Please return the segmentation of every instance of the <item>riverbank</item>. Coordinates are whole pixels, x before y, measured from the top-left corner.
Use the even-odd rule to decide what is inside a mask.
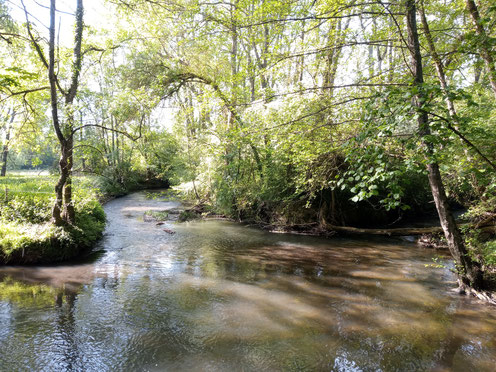
[[[52,176],[47,173],[37,172],[27,172],[22,174],[11,175],[0,178],[0,265],[28,265],[52,263],[66,261],[79,256],[92,249],[98,240],[102,237],[106,222],[106,218],[103,205],[115,198],[123,196],[138,190],[145,189],[168,188],[170,183],[158,179],[142,180],[131,184],[127,187],[117,187],[107,182],[102,185],[102,180],[95,176],[86,176],[78,175],[73,177],[73,200],[76,213],[76,219],[75,224],[64,227],[56,227],[51,222],[51,210],[55,201],[54,186],[57,181],[57,176]]]
[[[315,236],[325,236],[327,237],[336,235],[349,236],[384,236],[411,237],[421,245],[427,244],[430,239],[433,247],[433,241],[443,234],[442,228],[437,224],[435,217],[431,223],[419,225],[419,221],[405,224],[374,228],[366,227],[341,226],[328,223],[324,221],[319,222],[310,220],[297,223],[293,223],[289,221],[273,221],[269,222],[250,218],[246,219],[234,219],[216,212],[214,207],[202,203],[198,204],[193,204],[183,211],[187,219],[201,218],[203,219],[220,218],[235,221],[260,228],[273,233],[282,233]],[[473,230],[477,229],[480,233],[486,234],[487,239],[494,237],[496,234],[496,223],[492,220],[488,220],[481,223],[476,223],[460,222],[459,227],[463,230]],[[436,246],[442,246],[441,242],[437,242]]]
[[[365,370],[461,370],[492,371],[496,360],[494,341],[496,318],[494,309],[475,299],[458,295],[449,290],[457,284],[446,255],[397,239],[378,237],[345,238],[336,236],[331,239],[287,234],[273,234],[241,224],[218,220],[177,223],[144,221],[145,212],[158,217],[168,211],[174,219],[183,207],[176,201],[145,197],[159,192],[138,192],[108,202],[104,207],[108,220],[106,234],[98,245],[100,250],[92,259],[57,265],[0,268],[0,318],[4,326],[0,334],[0,370],[210,370],[282,371],[301,370],[352,369],[355,364]]]
[[[324,221],[317,221],[310,219],[292,223],[282,218],[278,220],[272,216],[266,215],[268,221],[248,219],[237,219],[236,221],[245,225],[256,227],[272,233],[300,235],[330,237],[345,237],[350,238],[382,236],[387,237],[398,237],[410,242],[414,242],[419,246],[436,250],[449,251],[441,226],[435,226],[435,220],[420,221],[410,220],[411,226],[404,222],[394,227],[380,228],[359,227],[332,225]],[[496,305],[494,297],[496,290],[496,222],[493,214],[489,217],[483,220],[471,219],[460,219],[458,225],[465,239],[465,243],[471,256],[481,267],[487,293],[482,291],[471,291],[475,296]],[[183,213],[189,219],[202,218],[200,219],[220,218],[213,206],[201,203],[186,209]],[[220,217],[228,219],[225,215]]]
[[[50,223],[51,209],[56,198],[53,191],[56,177],[47,175],[18,175],[0,178],[0,187],[2,191],[0,207],[0,264],[32,264],[57,262],[74,258],[92,247],[102,236],[106,223],[105,215],[101,202],[105,197],[98,189],[95,178],[89,177],[74,177],[73,199],[76,212],[76,224],[66,227],[57,227]]]

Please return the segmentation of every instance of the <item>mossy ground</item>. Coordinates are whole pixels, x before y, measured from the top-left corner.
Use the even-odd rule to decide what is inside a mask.
[[[22,176],[12,176],[0,178],[0,263],[7,264],[29,264],[62,261],[76,256],[86,249],[90,248],[102,235],[105,225],[105,214],[99,201],[100,195],[94,179],[87,177],[74,177],[74,201],[76,212],[76,222],[74,226],[69,226],[64,228],[55,226],[50,223],[50,212],[54,202],[54,185],[57,177],[47,176],[25,175]]]

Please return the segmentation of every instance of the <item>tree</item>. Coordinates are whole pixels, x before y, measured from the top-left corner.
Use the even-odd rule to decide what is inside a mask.
[[[467,38],[465,0],[452,3],[433,0],[426,4],[433,13],[428,15],[412,0],[359,2],[352,0],[282,2],[266,0],[216,2],[170,1],[130,1],[125,6],[133,21],[142,17],[135,31],[140,45],[133,44],[128,55],[129,83],[166,101],[177,110],[177,138],[187,139],[185,159],[195,158],[199,162],[194,173],[199,179],[209,172],[212,202],[237,217],[249,217],[270,222],[279,215],[281,220],[307,222],[311,215],[325,227],[326,219],[342,225],[351,224],[344,216],[351,210],[379,210],[386,215],[394,208],[398,218],[409,208],[420,210],[434,198],[437,212],[464,285],[483,289],[481,265],[471,258],[447,204],[461,193],[460,181],[451,175],[460,167],[467,170],[467,179],[482,180],[481,174],[495,168],[493,139],[494,99],[487,97],[488,89],[478,84],[471,85],[465,77],[466,72],[478,68],[477,56],[492,58],[492,38],[487,17],[477,21],[476,37]],[[480,191],[468,191],[465,202],[490,193],[492,179],[486,176],[481,183]],[[417,10],[420,16],[424,33],[417,32]],[[471,10],[476,3],[466,0]],[[150,27],[142,28],[145,17]],[[305,217],[302,206],[310,207]]]
[[[9,153],[9,148],[11,132],[11,127],[16,115],[16,111],[13,108],[8,110],[7,119],[8,121],[5,130],[6,134],[5,135],[5,140],[2,151],[1,158],[1,166],[0,175],[1,177],[5,177],[6,175],[8,155]]]
[[[470,16],[475,29],[476,34],[478,38],[476,44],[480,52],[480,57],[484,60],[486,67],[490,84],[496,98],[496,67],[492,51],[490,38],[486,31],[484,27],[484,23],[480,15],[479,10],[474,0],[465,0],[467,10]]]
[[[452,214],[450,210],[439,168],[439,165],[435,159],[432,144],[429,139],[432,134],[429,124],[428,112],[423,109],[426,99],[424,91],[424,80],[422,64],[422,57],[420,51],[420,45],[418,36],[416,14],[417,10],[415,0],[405,0],[406,22],[408,34],[408,44],[411,57],[411,62],[412,72],[414,80],[413,84],[417,92],[414,98],[414,103],[418,110],[417,119],[419,132],[424,146],[424,150],[427,158],[427,169],[429,182],[432,194],[448,246],[457,266],[457,270],[462,286],[466,285],[477,290],[483,287],[481,266],[471,258],[466,248],[463,238]]]
[[[418,9],[424,34],[426,40],[435,66],[436,72],[447,107],[450,118],[449,118],[453,123],[448,122],[448,128],[454,132],[466,145],[472,149],[496,171],[496,164],[492,161],[475,146],[460,130],[460,121],[456,110],[454,101],[450,96],[450,92],[445,71],[445,67],[437,51],[425,13],[423,1],[422,0],[421,5]]]
[[[74,136],[75,130],[74,126],[75,116],[73,105],[77,93],[83,55],[81,51],[83,35],[83,0],[77,0],[76,15],[75,38],[71,71],[70,85],[67,89],[63,89],[56,71],[57,63],[55,56],[56,52],[56,0],[50,0],[50,20],[48,45],[49,49],[48,60],[46,58],[42,48],[33,35],[27,11],[25,7],[28,34],[41,61],[47,69],[50,88],[51,111],[53,127],[60,145],[60,158],[59,162],[60,176],[55,188],[56,200],[52,210],[53,223],[59,226],[67,224],[75,224],[75,212],[72,197],[72,180],[73,158]],[[63,109],[66,118],[60,116],[60,103],[58,97],[59,92],[64,98]]]

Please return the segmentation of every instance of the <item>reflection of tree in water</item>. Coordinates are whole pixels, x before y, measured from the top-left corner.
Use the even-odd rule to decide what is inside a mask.
[[[62,289],[56,289],[46,285],[40,284],[28,284],[15,280],[8,276],[0,282],[0,300],[16,304],[17,306],[24,307],[42,307],[54,304],[58,296],[62,293]]]
[[[183,272],[182,284],[174,291],[177,295],[176,303],[182,303],[186,314],[191,310],[202,315],[197,324],[193,318],[192,326],[212,333],[211,340],[215,339],[215,334],[222,334],[223,341],[216,341],[215,348],[221,349],[227,345],[241,345],[244,354],[263,358],[275,358],[274,353],[279,347],[284,359],[278,361],[289,368],[334,367],[330,361],[335,360],[338,367],[357,365],[388,369],[407,368],[422,369],[431,368],[435,365],[449,366],[463,339],[449,332],[456,320],[456,314],[446,314],[445,308],[452,301],[446,296],[438,296],[428,288],[440,277],[426,271],[421,258],[405,250],[396,250],[392,247],[350,247],[346,249],[324,249],[312,246],[270,245],[236,249],[222,249],[206,244],[202,247],[209,252],[188,255],[188,266]],[[211,309],[212,302],[223,304],[216,306],[216,314]],[[267,348],[261,347],[265,339],[271,340]],[[258,337],[251,333],[259,328]],[[327,349],[322,348],[322,342],[328,345]]]
[[[8,357],[25,366],[39,366],[70,369],[78,358],[78,348],[74,338],[75,334],[74,309],[77,293],[63,288],[56,288],[42,284],[25,283],[7,276],[0,282],[0,301],[11,304],[9,316],[11,327],[8,350],[5,345],[1,348],[7,352],[1,356],[3,360]],[[38,354],[25,353],[24,347],[29,349],[35,346],[43,348],[45,355],[37,360]],[[41,315],[43,320],[48,316],[49,321],[36,321]],[[15,347],[19,343],[23,343],[23,348]],[[49,338],[45,340],[46,334],[50,334]]]
[[[439,282],[446,283],[445,272],[426,269],[424,265],[430,262],[431,253],[390,244],[352,241],[325,242],[313,239],[274,236],[237,227],[220,228],[207,229],[188,235],[178,227],[178,245],[145,246],[138,257],[129,250],[119,259],[99,264],[96,271],[82,276],[91,279],[80,292],[58,291],[46,286],[49,301],[38,311],[22,311],[20,304],[10,314],[13,327],[9,360],[17,358],[33,368],[43,362],[64,370],[106,369],[129,370],[143,369],[200,370],[207,365],[217,369],[280,370],[341,370],[361,368],[373,370],[410,370],[449,369],[454,365],[473,369],[494,360],[494,352],[488,350],[496,343],[492,334],[495,324],[483,321],[473,304],[463,303],[439,290]],[[29,322],[32,339],[25,341],[25,326]],[[80,277],[69,279],[65,272],[59,276],[71,283]],[[22,359],[31,350],[36,350],[30,360]],[[479,348],[469,349],[478,342],[482,342]]]
[[[59,292],[56,297],[55,306],[56,318],[54,326],[55,326],[55,332],[60,340],[57,344],[57,352],[60,356],[60,360],[57,364],[69,370],[74,370],[74,368],[80,358],[79,348],[79,344],[77,341],[77,331],[75,325],[75,320],[74,313],[77,294],[73,292]]]

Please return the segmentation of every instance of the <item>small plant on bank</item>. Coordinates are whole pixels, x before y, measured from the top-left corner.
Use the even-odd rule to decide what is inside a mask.
[[[149,211],[144,212],[145,216],[149,216],[152,219],[156,221],[165,221],[168,219],[169,213],[168,211],[157,211],[149,210]]]
[[[433,258],[432,259],[433,263],[431,264],[425,264],[425,267],[436,268],[446,268],[446,265],[442,262],[443,260],[443,258],[438,256]]]

